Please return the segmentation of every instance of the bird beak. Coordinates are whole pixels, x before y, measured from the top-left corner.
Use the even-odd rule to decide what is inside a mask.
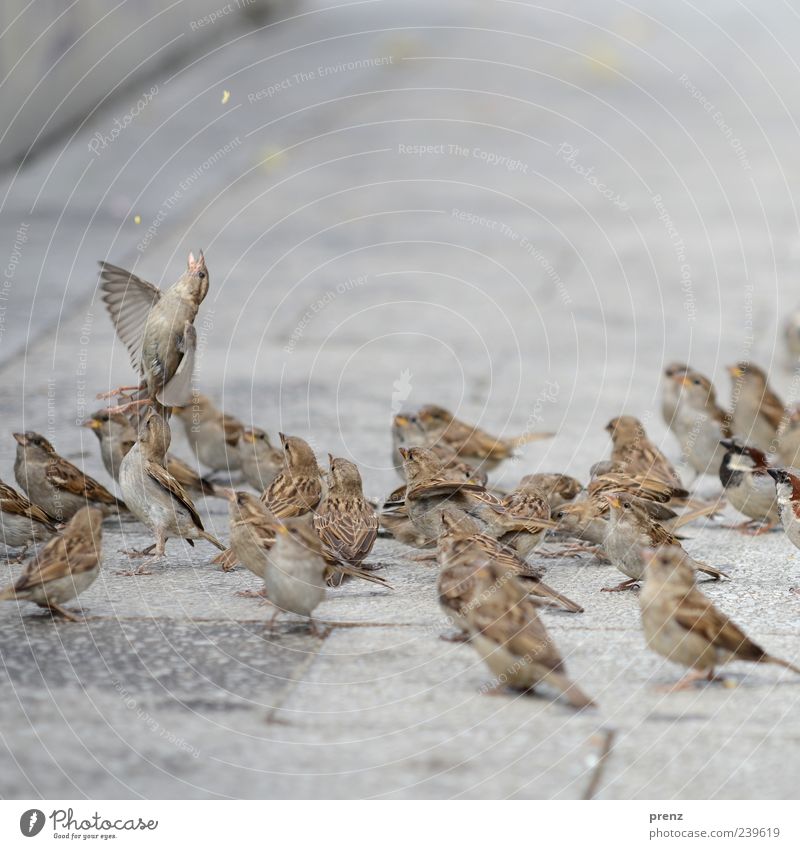
[[[398,450],[400,454],[403,459],[407,459],[409,455],[409,450],[401,446]]]
[[[96,430],[101,429],[101,422],[96,419],[89,419],[85,421],[79,426],[89,429]]]
[[[331,453],[328,453],[329,466],[332,469],[334,462],[335,459]]]
[[[405,427],[409,425],[409,420],[406,416],[402,415],[396,415],[394,419],[395,425],[399,427]]]
[[[189,256],[188,254],[187,266],[190,267],[194,265],[195,264],[195,260],[193,252],[190,251]]]
[[[28,442],[27,438],[26,438],[25,434],[16,432],[13,435],[13,436],[17,443],[22,446],[27,446]]]
[[[679,380],[680,383],[684,386],[692,386],[692,380],[686,376],[679,376],[675,375],[673,379]]]
[[[615,507],[621,507],[621,502],[619,496],[612,494],[608,494],[604,496],[604,497],[609,504]]]
[[[284,524],[278,521],[275,526],[276,533],[283,535],[288,534],[288,530]]]
[[[281,433],[278,433],[281,443],[282,447],[286,448],[286,442],[287,438],[285,434]]]
[[[737,378],[742,375],[742,371],[737,365],[733,365],[728,367],[729,375],[733,378]]]
[[[241,439],[245,442],[253,444],[255,440],[255,433],[249,429],[245,429],[242,433]]]
[[[777,483],[780,479],[780,470],[769,468],[767,472]]]

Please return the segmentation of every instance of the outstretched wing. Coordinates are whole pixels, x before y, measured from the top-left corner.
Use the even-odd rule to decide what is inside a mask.
[[[128,347],[133,367],[138,370],[140,366],[141,348],[148,315],[161,296],[159,289],[130,272],[104,261],[100,261],[101,290],[103,291],[103,300],[106,305],[120,340]]]

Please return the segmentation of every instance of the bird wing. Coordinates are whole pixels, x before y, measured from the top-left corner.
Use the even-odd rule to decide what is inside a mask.
[[[743,631],[724,614],[715,607],[712,602],[697,590],[693,588],[681,599],[676,608],[674,619],[684,630],[700,635],[716,648],[729,652],[739,658],[757,662],[765,656],[765,652],[755,643],[746,636]]]
[[[172,406],[181,407],[186,406],[191,403],[192,395],[192,383],[194,371],[196,348],[196,331],[191,322],[185,321],[183,334],[177,341],[176,347],[182,356],[174,374],[157,394],[157,400],[163,405],[168,407]]]
[[[452,480],[438,476],[434,476],[408,487],[406,491],[406,500],[423,497],[452,494],[461,491],[486,492],[482,485],[461,480]]]
[[[16,591],[26,590],[70,574],[75,575],[91,570],[98,564],[99,548],[91,534],[85,538],[68,534],[55,537],[48,542],[27,564],[24,571],[14,586]]]
[[[332,553],[346,561],[361,561],[371,550],[377,537],[378,521],[376,514],[364,504],[354,507],[348,505],[347,509],[318,512],[314,517],[314,526],[322,542]]]
[[[100,261],[100,287],[103,292],[103,299],[119,337],[128,349],[133,367],[139,370],[142,342],[149,312],[162,296],[159,289],[131,272],[104,261]]]
[[[771,425],[777,429],[782,426],[785,413],[785,409],[782,402],[769,387],[765,387],[763,394],[761,398],[760,411]]]
[[[162,466],[151,461],[145,461],[144,466],[145,472],[149,478],[157,484],[172,498],[188,511],[195,526],[200,530],[204,529],[200,518],[190,498],[180,483]]]
[[[282,519],[300,516],[317,505],[321,495],[321,486],[319,480],[309,477],[294,476],[286,472],[282,472],[274,480],[262,497],[268,508],[276,518]]]
[[[54,487],[74,495],[80,496],[92,501],[120,506],[122,503],[110,492],[98,482],[82,472],[74,465],[62,457],[48,459],[45,471],[45,477]]]
[[[224,433],[224,437],[227,444],[233,448],[237,445],[244,429],[244,425],[237,419],[229,414],[222,413],[222,425]],[[282,458],[282,452],[278,452]]]
[[[56,528],[51,519],[41,508],[33,504],[10,486],[0,482],[0,508],[3,512],[16,515],[36,521],[44,525],[49,529],[55,532]]]

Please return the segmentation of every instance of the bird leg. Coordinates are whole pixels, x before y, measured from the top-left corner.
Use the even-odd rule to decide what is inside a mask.
[[[150,556],[134,570],[116,573],[123,576],[138,576],[151,574],[148,566],[158,561],[162,560],[165,556],[166,537],[163,531],[159,530],[156,534],[156,542],[152,545],[140,552],[134,552],[132,556],[146,556],[152,552],[152,556]]]
[[[139,400],[129,401],[124,404],[106,408],[106,412],[113,414],[122,413],[122,414],[126,413],[130,410],[145,405],[152,404],[152,398],[144,398]]]
[[[103,399],[111,397],[120,396],[129,391],[138,391],[146,388],[146,384],[143,384],[135,386],[120,386],[115,389],[102,393],[98,393],[96,396],[97,399]]]
[[[142,550],[130,549],[132,550],[124,550],[121,552],[131,558],[142,557],[147,557],[153,552],[157,545],[157,543],[154,543]]]
[[[755,529],[747,529],[740,531],[744,534],[755,537],[772,531],[777,523],[763,522]]]
[[[6,559],[6,563],[9,565],[18,564],[24,562],[26,558],[29,545],[26,545],[19,553],[12,557],[7,555]]]
[[[47,606],[51,613],[59,615],[70,621],[80,621],[80,617],[68,610],[53,602],[49,602]]]
[[[421,563],[426,563],[435,562],[437,559],[437,555],[434,553],[424,553],[409,558],[412,562]]]
[[[326,638],[331,632],[333,628],[321,626],[313,617],[309,617],[309,631],[311,635],[320,639]]]
[[[638,579],[629,579],[613,587],[605,587],[601,588],[601,591],[606,592],[619,592],[631,589],[638,585],[639,581]]]
[[[713,668],[707,672],[695,669],[691,669],[677,682],[673,685],[669,685],[657,688],[660,692],[670,693],[680,691],[692,688],[697,681],[704,679],[710,681],[718,680],[714,674]]]
[[[753,536],[757,536],[770,531],[774,528],[777,523],[770,523],[753,519],[746,520],[748,521],[733,525],[722,525],[722,528],[734,530],[747,535]]]
[[[235,596],[239,597],[250,598],[255,598],[266,599],[266,589],[262,588],[261,590],[245,590],[236,592]]]

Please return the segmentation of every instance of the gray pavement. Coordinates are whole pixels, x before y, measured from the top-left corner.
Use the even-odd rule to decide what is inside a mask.
[[[739,4],[598,4],[577,0],[548,8],[511,2],[304,4],[290,20],[239,32],[157,79],[158,93],[108,148],[93,154],[88,142],[134,104],[121,100],[21,171],[0,176],[4,276],[0,317],[4,430],[35,428],[106,483],[93,435],[75,424],[96,406],[94,393],[131,378],[127,358],[95,293],[95,260],[107,257],[162,285],[177,277],[188,250],[205,249],[212,285],[200,317],[200,386],[244,420],[307,437],[319,452],[348,455],[362,466],[367,493],[378,497],[398,484],[389,464],[389,421],[398,406],[436,400],[500,433],[551,428],[557,438],[530,446],[495,479],[502,485],[538,468],[580,475],[609,450],[603,425],[622,410],[640,416],[672,457],[678,450],[659,418],[658,374],[665,361],[688,358],[729,393],[723,365],[747,355],[769,368],[786,399],[798,394],[779,339],[781,319],[795,304],[798,232],[794,193],[800,174],[795,113],[797,16],[786,7]],[[371,627],[337,627],[321,642],[290,622],[266,635],[267,608],[233,594],[254,584],[244,569],[225,575],[210,565],[213,548],[169,542],[169,562],[150,577],[121,577],[122,549],[147,543],[141,527],[107,527],[102,578],[81,598],[86,624],[54,622],[31,606],[0,609],[0,794],[4,797],[381,797],[633,798],[790,798],[798,787],[785,753],[800,740],[800,681],[774,668],[731,668],[731,685],[665,696],[655,690],[681,674],[644,648],[635,595],[598,592],[618,575],[590,560],[546,560],[549,582],[586,605],[583,616],[545,614],[575,680],[601,704],[601,713],[577,715],[546,698],[481,695],[490,676],[469,647],[442,642],[433,568],[410,561],[407,548],[382,541],[373,554],[395,591],[350,584],[330,593],[319,613],[328,620],[372,622]],[[707,587],[709,595],[773,653],[798,660],[800,555],[779,532],[752,540],[718,527],[697,527],[685,545],[695,556],[731,570],[733,581]],[[226,505],[216,500],[200,506],[211,527],[226,538]],[[0,476],[11,482],[14,442],[0,439]],[[609,730],[615,731],[610,755],[597,767]]]

